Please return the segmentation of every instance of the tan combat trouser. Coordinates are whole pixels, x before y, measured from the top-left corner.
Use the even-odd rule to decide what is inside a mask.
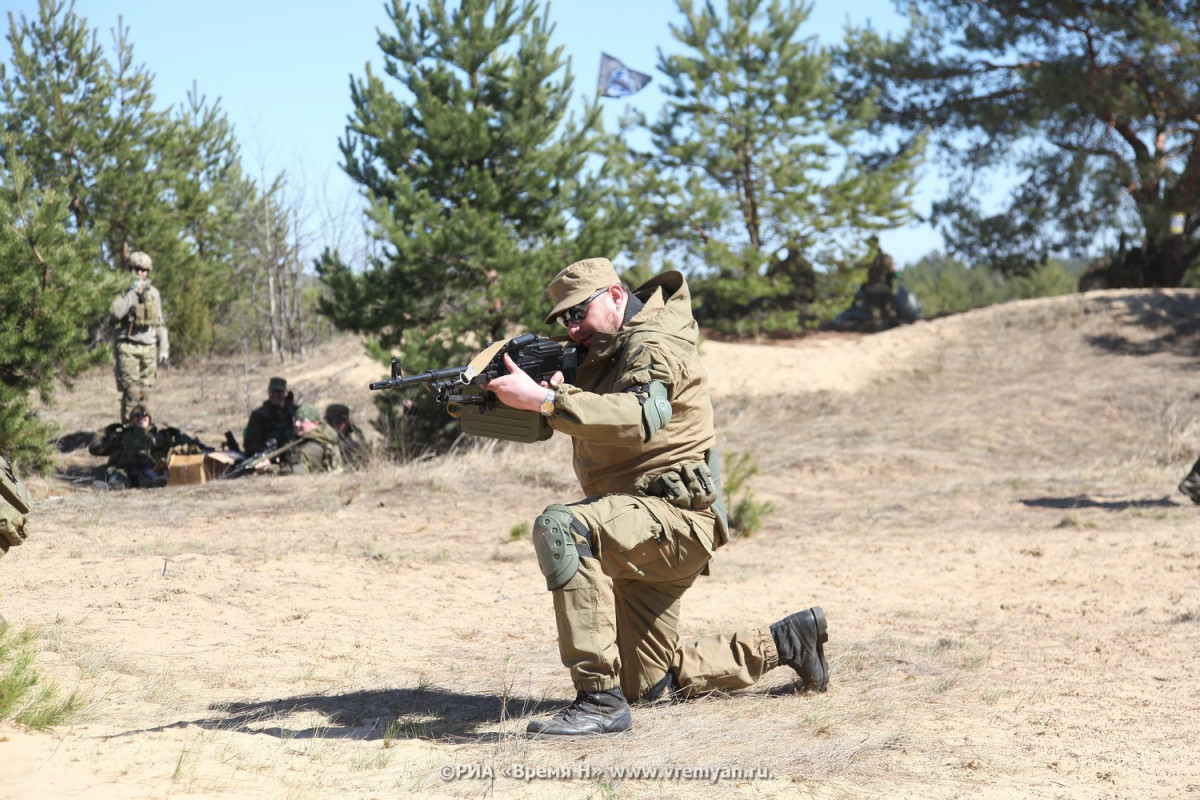
[[[779,662],[769,629],[750,630],[730,635],[713,635],[681,645],[677,631],[682,596],[706,567],[711,555],[699,536],[710,542],[714,519],[711,513],[681,510],[658,498],[610,495],[568,506],[591,533],[589,545],[595,557],[583,557],[578,572],[562,587],[552,592],[562,661],[571,671],[575,690],[604,691],[619,683],[628,700],[639,699],[672,669],[687,697],[715,690],[729,691],[748,687]]]
[[[118,340],[115,345],[114,370],[117,387],[122,394],[121,401],[121,419],[123,423],[128,421],[128,410],[139,404],[149,406],[149,389],[153,387],[156,377],[158,348],[156,343],[145,344],[124,340]]]

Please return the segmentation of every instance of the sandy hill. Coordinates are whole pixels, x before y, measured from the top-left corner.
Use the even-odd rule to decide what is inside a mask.
[[[578,498],[562,436],[533,447],[465,443],[450,458],[309,478],[255,479],[124,493],[94,492],[84,476],[101,463],[80,450],[64,453],[62,474],[33,482],[38,500],[31,539],[0,562],[0,607],[11,624],[37,629],[42,672],[90,697],[83,719],[47,735],[0,726],[5,798],[80,797],[632,797],[1183,797],[1200,790],[1197,653],[1200,649],[1200,511],[1174,489],[1200,449],[1200,292],[1100,292],[1008,304],[867,336],[821,335],[782,344],[704,343],[703,354],[713,380],[722,448],[728,458],[747,454],[760,471],[750,483],[756,498],[774,507],[762,531],[729,544],[684,601],[683,635],[750,629],[817,602],[829,617],[832,684],[826,695],[795,694],[784,671],[773,671],[751,692],[635,711],[633,735],[615,740],[549,744],[520,738],[529,715],[551,710],[574,694],[557,657],[552,614],[524,528],[546,504]],[[311,403],[346,402],[369,417],[368,383],[382,374],[352,338],[340,338],[291,365],[215,363],[169,372],[155,398],[157,418],[213,440],[241,427],[272,374],[284,374]],[[96,371],[42,412],[69,433],[96,429],[112,419],[118,403],[109,371]]]

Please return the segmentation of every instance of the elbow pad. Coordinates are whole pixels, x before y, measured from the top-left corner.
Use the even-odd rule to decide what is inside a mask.
[[[648,442],[655,436],[657,432],[666,426],[671,418],[673,410],[668,395],[666,386],[659,381],[652,381],[648,384],[641,384],[630,388],[629,391],[635,392],[641,405],[643,427],[645,436],[644,441]]]

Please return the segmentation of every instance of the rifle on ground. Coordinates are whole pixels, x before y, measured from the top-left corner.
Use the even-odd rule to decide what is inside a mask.
[[[302,443],[304,439],[298,437],[273,450],[264,451],[244,459],[218,477],[222,480],[235,478],[252,471],[261,463],[271,461]]]
[[[495,394],[482,389],[482,385],[510,373],[503,356],[508,354],[519,368],[538,381],[546,380],[556,372],[562,372],[568,382],[572,380],[586,352],[584,347],[575,343],[526,333],[506,341],[493,342],[465,366],[434,370],[407,376],[403,375],[399,358],[391,359],[391,379],[370,383],[370,390],[402,388],[417,385],[426,385],[451,416],[458,419],[464,433],[527,443],[548,438],[553,432],[539,412],[514,409],[499,402]]]
[[[161,431],[166,434],[173,447],[181,444],[194,446],[202,453],[207,453],[215,451],[215,448],[207,445],[194,437],[184,433],[177,428],[168,426]]]

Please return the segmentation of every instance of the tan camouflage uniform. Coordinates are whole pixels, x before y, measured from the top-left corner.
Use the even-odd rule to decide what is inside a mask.
[[[681,643],[677,630],[682,595],[706,571],[713,552],[727,541],[727,525],[717,477],[716,503],[704,508],[682,507],[654,494],[661,493],[660,475],[679,476],[682,468],[704,462],[716,467],[714,422],[707,375],[696,351],[700,331],[693,317],[688,286],[681,274],[669,271],[633,292],[645,305],[614,334],[597,334],[573,384],[558,386],[550,426],[573,438],[575,471],[586,499],[567,506],[589,531],[587,539],[575,533],[576,542],[594,554],[580,559],[580,568],[564,587],[552,591],[559,637],[560,654],[577,690],[604,691],[618,685],[630,700],[640,698],[671,669],[685,695],[747,687],[779,662],[769,628],[754,629]],[[667,387],[672,413],[669,423],[646,442],[641,405],[629,387],[657,380]]]

